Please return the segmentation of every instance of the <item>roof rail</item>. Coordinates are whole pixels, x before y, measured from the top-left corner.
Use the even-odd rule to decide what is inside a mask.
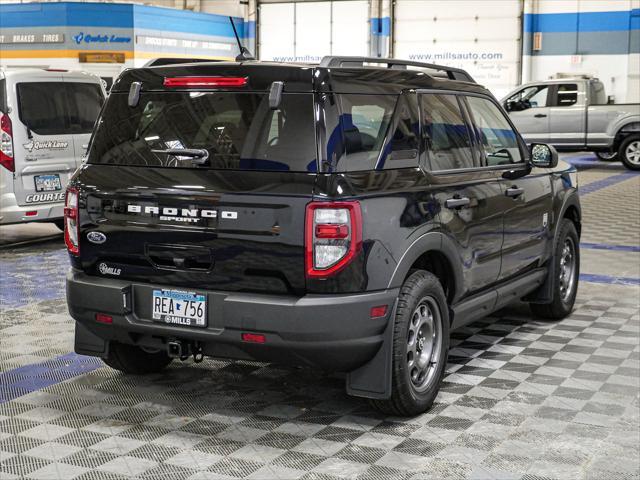
[[[471,82],[475,83],[475,81],[465,70],[457,68],[427,63],[390,58],[367,57],[351,56],[324,56],[319,65],[328,68],[344,67],[345,66],[350,67],[363,68],[365,63],[386,64],[392,69],[406,69],[407,66],[412,66],[444,72],[449,79]]]

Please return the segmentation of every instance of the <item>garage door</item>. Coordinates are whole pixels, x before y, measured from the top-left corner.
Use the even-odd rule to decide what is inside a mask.
[[[368,25],[369,1],[326,1],[320,2],[269,3],[261,3],[259,13],[259,59],[266,60],[292,62],[318,62],[324,55],[368,55],[369,45],[369,29]]]
[[[395,5],[394,38],[394,57],[434,63],[464,68],[480,83],[485,84],[498,98],[519,84],[521,51],[521,2],[500,0],[470,1],[397,0]]]

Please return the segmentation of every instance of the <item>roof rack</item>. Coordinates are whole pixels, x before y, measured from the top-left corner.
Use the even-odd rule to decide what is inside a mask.
[[[475,81],[465,70],[457,68],[427,63],[390,58],[367,57],[351,56],[324,56],[319,65],[326,68],[349,67],[364,68],[364,63],[387,64],[389,69],[405,69],[409,66],[412,66],[444,72],[449,79],[476,83]]]

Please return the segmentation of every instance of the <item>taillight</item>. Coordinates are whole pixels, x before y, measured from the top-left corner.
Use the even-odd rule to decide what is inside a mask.
[[[169,77],[164,78],[163,85],[166,87],[244,87],[247,83],[247,77]]]
[[[66,192],[66,196],[64,212],[65,226],[65,242],[70,254],[79,255],[79,211],[78,207],[79,201],[79,196],[78,192],[75,188],[69,187]]]
[[[361,210],[359,202],[354,201],[350,202],[313,202],[307,205],[305,229],[306,267],[306,273],[308,277],[317,278],[327,277],[343,269],[356,255],[361,248],[362,240],[362,233]]]
[[[0,123],[0,165],[14,173],[15,167],[13,146],[12,123],[7,114],[1,114]]]

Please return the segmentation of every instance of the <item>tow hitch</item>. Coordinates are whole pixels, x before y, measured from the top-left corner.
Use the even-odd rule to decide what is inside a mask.
[[[195,363],[199,363],[203,361],[204,356],[202,348],[197,342],[193,343],[190,343],[178,340],[172,340],[167,343],[167,354],[172,358],[177,358],[182,361],[186,360],[192,355]]]

